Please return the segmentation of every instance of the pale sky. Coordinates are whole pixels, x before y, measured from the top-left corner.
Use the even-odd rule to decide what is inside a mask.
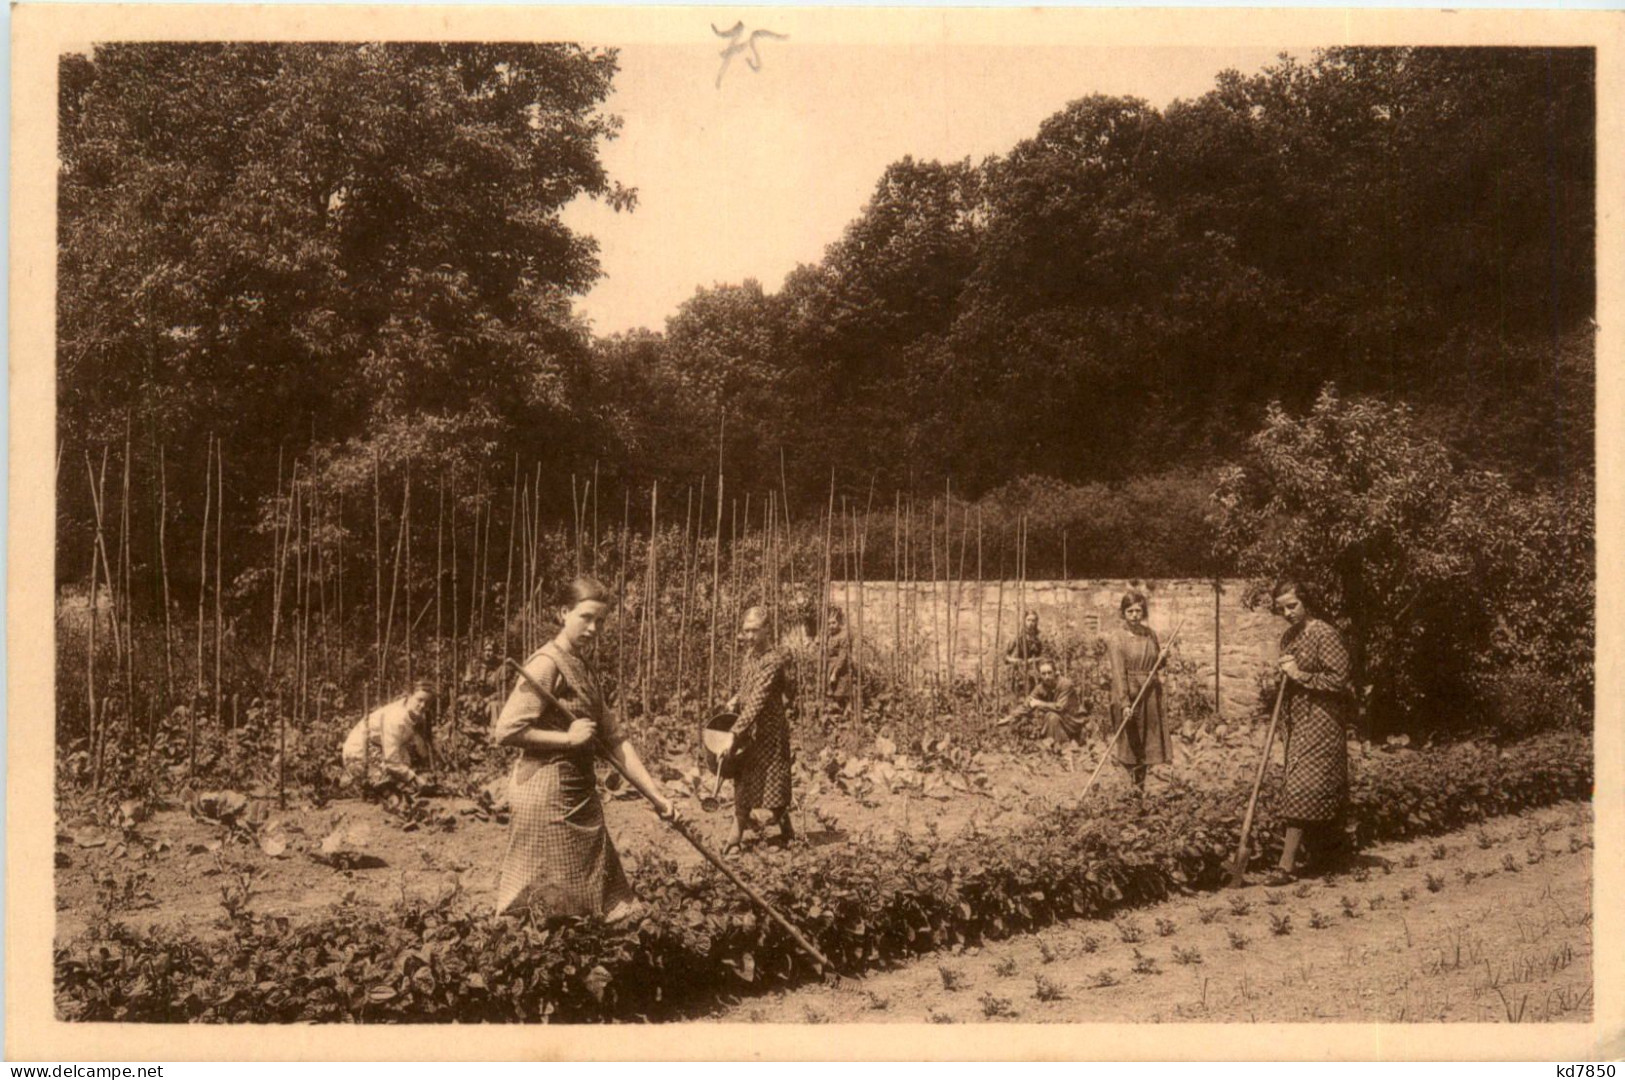
[[[692,44],[625,45],[609,108],[625,120],[621,137],[603,150],[610,175],[640,192],[636,211],[619,214],[582,199],[565,210],[569,225],[598,237],[605,277],[578,305],[600,334],[642,326],[657,329],[697,287],[755,279],[772,292],[798,263],[816,262],[867,202],[885,166],[907,155],[926,160],[955,160],[1004,153],[1069,101],[1094,93],[1138,95],[1160,109],[1176,98],[1194,98],[1212,87],[1217,73],[1230,66],[1249,74],[1274,61],[1281,48],[1101,48],[965,45],[833,45],[759,39],[760,72],[734,56],[718,90],[719,52],[729,43],[706,32]],[[774,29],[771,9],[750,9],[762,29]],[[1285,50],[1307,59],[1307,49]]]

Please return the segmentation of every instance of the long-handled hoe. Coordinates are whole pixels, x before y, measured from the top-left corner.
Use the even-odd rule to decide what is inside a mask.
[[[834,965],[794,926],[756,890],[748,884],[698,836],[692,823],[681,819],[662,819],[747,896],[761,911],[786,931],[802,951],[819,965],[822,972],[837,973]],[[562,715],[572,715],[519,664],[510,657],[504,662],[517,673],[544,704],[553,705]],[[615,771],[653,806],[658,804],[654,794],[640,784],[614,759],[601,753]]]
[[[1250,834],[1260,790],[1270,757],[1284,698],[1286,681],[1283,676],[1277,695],[1258,770],[1243,821],[1236,855],[1231,867],[1228,881],[1229,887],[1239,887],[1245,884],[1245,874],[1249,859]]]

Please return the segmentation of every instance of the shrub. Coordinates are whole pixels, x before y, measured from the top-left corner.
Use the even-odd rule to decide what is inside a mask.
[[[1295,417],[1273,404],[1244,461],[1223,473],[1215,495],[1217,552],[1243,572],[1268,577],[1308,574],[1344,622],[1361,686],[1371,673],[1370,721],[1379,729],[1410,730],[1454,724],[1496,724],[1515,732],[1566,724],[1588,715],[1592,673],[1595,566],[1594,494],[1583,485],[1530,493],[1515,491],[1501,475],[1457,468],[1445,443],[1425,433],[1408,407],[1368,400],[1345,401],[1327,386],[1305,416]]]

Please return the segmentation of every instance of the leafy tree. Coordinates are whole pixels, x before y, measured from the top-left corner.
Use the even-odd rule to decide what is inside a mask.
[[[202,438],[212,430],[240,448],[309,443],[453,458],[538,456],[585,421],[572,408],[587,354],[585,333],[569,313],[569,299],[597,278],[596,244],[562,225],[560,209],[582,193],[628,208],[634,196],[607,178],[597,153],[619,124],[600,109],[616,69],[615,53],[565,44],[243,44],[144,43],[102,46],[62,60],[58,376],[63,439],[79,443],[109,439],[130,413],[179,460],[202,459]],[[263,472],[247,486],[270,488]]]

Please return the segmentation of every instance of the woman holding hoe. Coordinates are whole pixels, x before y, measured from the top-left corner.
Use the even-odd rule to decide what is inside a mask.
[[[1319,858],[1338,844],[1338,826],[1346,799],[1348,768],[1344,728],[1352,698],[1349,654],[1336,630],[1324,620],[1315,594],[1304,584],[1290,581],[1278,585],[1273,592],[1275,607],[1290,623],[1280,642],[1280,671],[1285,682],[1281,716],[1285,732],[1285,767],[1278,813],[1287,825],[1281,861],[1265,881],[1277,887],[1295,880],[1297,855],[1307,832],[1313,836],[1311,853]]]
[[[1155,673],[1161,647],[1157,634],[1146,624],[1148,601],[1145,593],[1132,587],[1123,596],[1120,603],[1121,627],[1107,636],[1106,644],[1111,674],[1113,722],[1123,727],[1115,748],[1115,759],[1129,774],[1137,791],[1143,791],[1149,766],[1170,763],[1173,751],[1164,719],[1162,685]],[[1122,718],[1131,708],[1133,713],[1124,724]]]
[[[493,742],[522,749],[509,786],[512,820],[496,901],[497,913],[515,913],[528,909],[541,916],[596,915],[617,923],[641,911],[608,835],[596,786],[593,755],[599,751],[624,768],[630,779],[653,793],[660,816],[673,819],[677,813],[632,746],[620,734],[605,704],[596,673],[581,652],[602,630],[613,600],[607,589],[592,577],[577,577],[558,598],[559,634],[526,660],[524,672],[556,700],[546,703],[522,678],[512,691],[492,728]]]

